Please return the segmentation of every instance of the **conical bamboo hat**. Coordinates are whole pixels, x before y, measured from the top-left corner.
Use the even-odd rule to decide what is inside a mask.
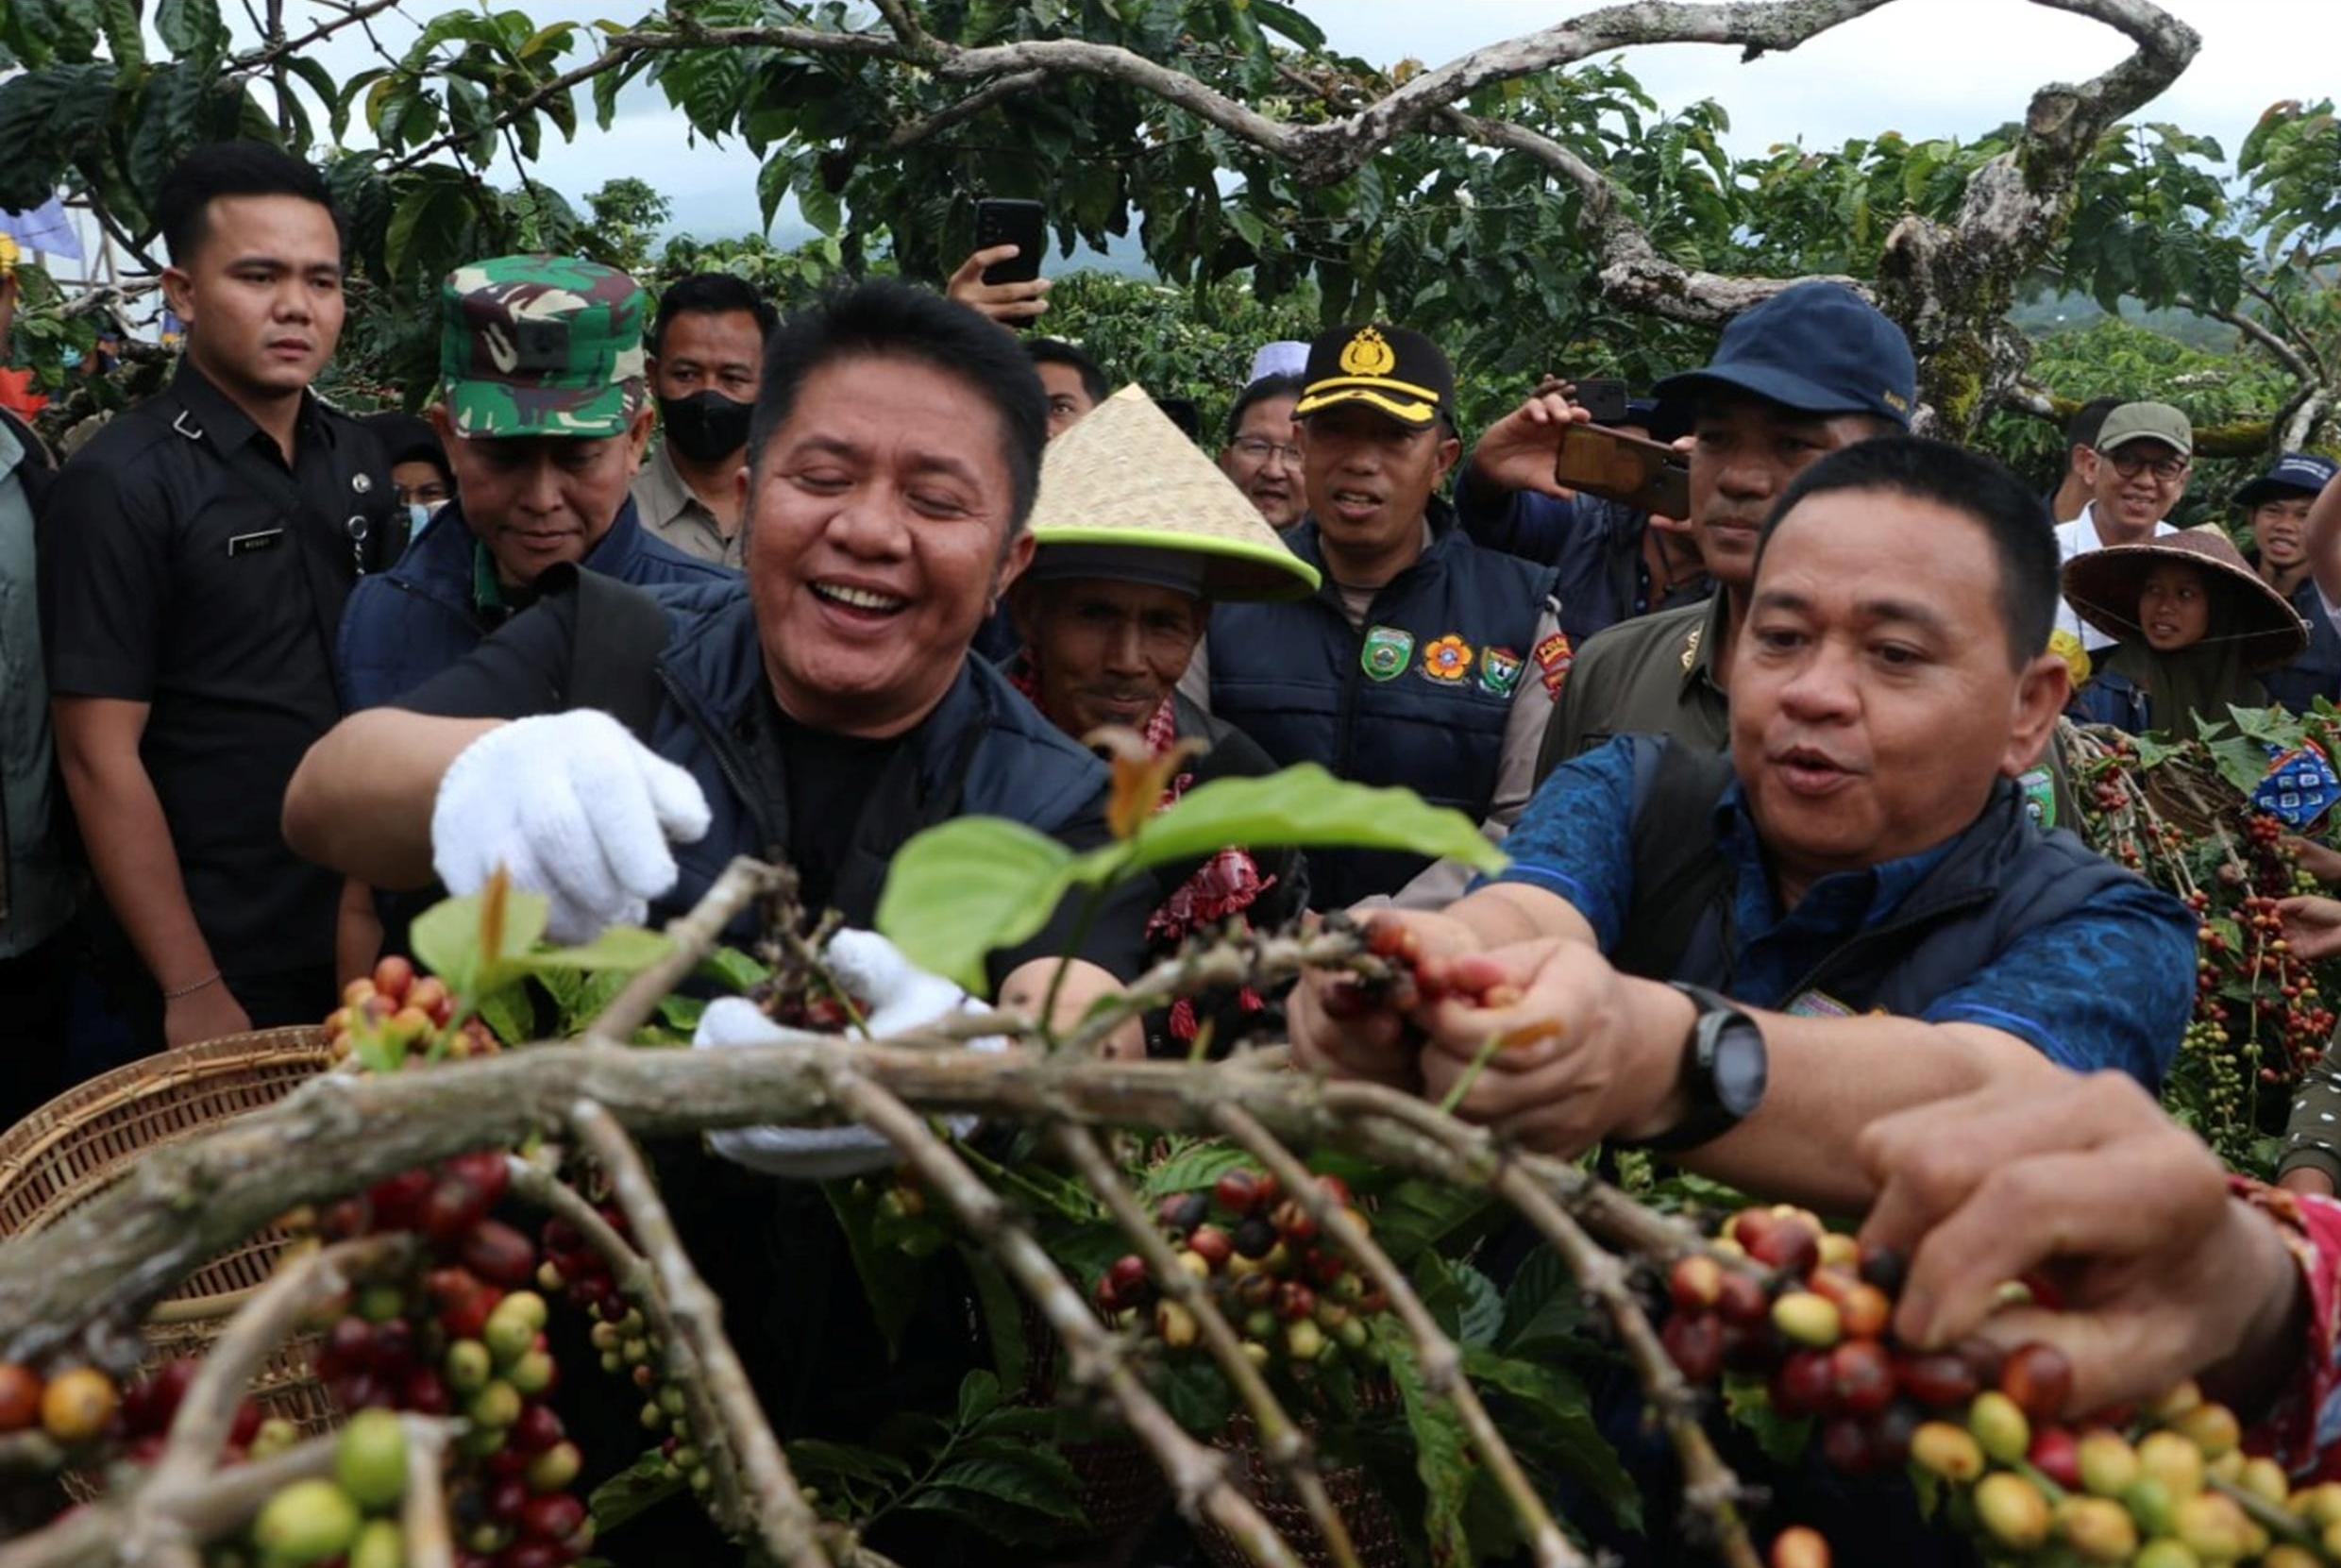
[[[1163,413],[1142,388],[1131,384],[1105,400],[1046,447],[1031,528],[1038,548],[1034,568],[1042,568],[1052,549],[1078,548],[1090,557],[1101,547],[1204,558],[1204,593],[1215,600],[1296,599],[1316,590],[1319,573],[1288,549],[1233,482]]]

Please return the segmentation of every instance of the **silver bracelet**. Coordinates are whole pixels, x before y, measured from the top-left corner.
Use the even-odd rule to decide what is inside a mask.
[[[203,979],[177,989],[164,990],[161,994],[164,1001],[180,1000],[220,982],[223,978],[222,971],[215,969]]]

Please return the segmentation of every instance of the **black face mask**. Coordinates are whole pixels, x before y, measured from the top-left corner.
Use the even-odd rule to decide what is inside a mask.
[[[754,407],[710,388],[682,398],[658,397],[657,401],[665,436],[682,455],[696,463],[710,464],[741,451],[747,444]]]

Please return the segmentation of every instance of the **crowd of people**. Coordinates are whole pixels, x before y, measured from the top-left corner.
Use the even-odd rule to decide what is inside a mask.
[[[2083,1406],[2204,1373],[2304,1471],[2334,1443],[2341,1206],[2239,1187],[2153,1101],[2194,1003],[2196,923],[2186,908],[2077,839],[2053,735],[2061,717],[2167,733],[2233,704],[2341,700],[2341,489],[2326,458],[2289,453],[2234,497],[2239,535],[2167,523],[2192,472],[2194,431],[2168,404],[2101,400],[2074,416],[2067,474],[2045,498],[1990,457],[1912,434],[1919,369],[1901,329],[1852,289],[1809,281],[1743,312],[1703,364],[1659,381],[1623,426],[1680,454],[1689,501],[1672,517],[1556,479],[1558,453],[1592,413],[1554,379],[1468,441],[1447,355],[1403,323],[1354,323],[1263,351],[1213,453],[1073,344],[1020,333],[1045,312],[1048,281],[986,285],[981,251],[940,292],[869,280],[783,320],[738,278],[695,276],[648,299],[626,274],[576,257],[484,258],[447,277],[427,413],[346,416],[311,392],[343,321],[340,220],[315,171],[257,143],[195,151],[164,187],[165,293],[187,340],[173,381],[56,467],[22,423],[0,421],[0,607],[8,857],[0,941],[11,1116],[69,1082],[68,1041],[113,1030],[123,1055],[321,1018],[436,889],[475,890],[498,868],[550,901],[556,938],[683,912],[739,852],[788,861],[809,906],[869,928],[892,854],[921,828],[968,813],[1009,818],[1079,851],[1106,838],[1104,744],[1177,756],[1166,801],[1208,779],[1305,763],[1463,812],[1511,857],[1497,876],[1388,851],[1223,845],[990,956],[998,1001],[1070,1019],[1197,932],[1351,909],[1406,923],[1431,955],[1485,954],[1520,994],[1493,1009],[1451,998],[1400,1015],[1330,976],[1205,1003],[1223,1039],[1279,1008],[1299,1066],[1419,1092],[1554,1155],[1638,1146],[1750,1191],[1852,1215],[1916,1257],[1900,1328],[1928,1344],[1985,1327],[1998,1282],[2054,1260],[2069,1269],[2068,1312],[2023,1329],[2073,1349]],[[724,1181],[840,1172],[884,1154],[749,1138]],[[1203,1022],[1190,1005],[1126,1028],[1106,1050],[1188,1054]],[[954,986],[878,963],[901,1023],[964,1002]],[[1487,1038],[1558,1019],[1562,1031],[1481,1063]],[[729,1012],[711,1047],[767,1037]],[[2341,909],[2297,909],[2303,942]]]

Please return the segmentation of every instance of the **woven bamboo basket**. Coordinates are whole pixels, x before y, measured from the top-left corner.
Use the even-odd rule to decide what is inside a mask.
[[[1213,1446],[1231,1456],[1230,1477],[1306,1568],[1333,1568],[1333,1559],[1306,1509],[1263,1452],[1256,1430],[1247,1415],[1238,1412],[1213,1441]],[[1348,1530],[1361,1568],[1402,1568],[1406,1560],[1399,1521],[1369,1472],[1360,1466],[1335,1466],[1321,1472],[1327,1494]],[[1194,1533],[1206,1557],[1219,1568],[1247,1568],[1252,1560],[1237,1540],[1207,1522],[1198,1522]]]
[[[1110,1433],[1094,1439],[1066,1442],[1059,1448],[1080,1480],[1079,1502],[1094,1541],[1114,1541],[1152,1520],[1170,1500],[1170,1485],[1146,1447],[1127,1434]],[[1059,1398],[1056,1373],[1062,1341],[1029,1300],[1021,1307],[1028,1372],[1025,1386],[1012,1396],[1017,1404],[1038,1408],[1053,1406]]]
[[[132,1062],[82,1084],[48,1103],[0,1137],[0,1241],[42,1231],[105,1190],[146,1153],[275,1102],[328,1067],[333,1059],[322,1028],[265,1030],[227,1037]],[[144,1326],[148,1372],[174,1358],[206,1354],[229,1317],[270,1275],[292,1237],[273,1227],[209,1259],[152,1310]],[[314,1336],[295,1339],[272,1353],[253,1382],[252,1394],[268,1414],[291,1419],[311,1434],[333,1425],[339,1415],[310,1367]]]

